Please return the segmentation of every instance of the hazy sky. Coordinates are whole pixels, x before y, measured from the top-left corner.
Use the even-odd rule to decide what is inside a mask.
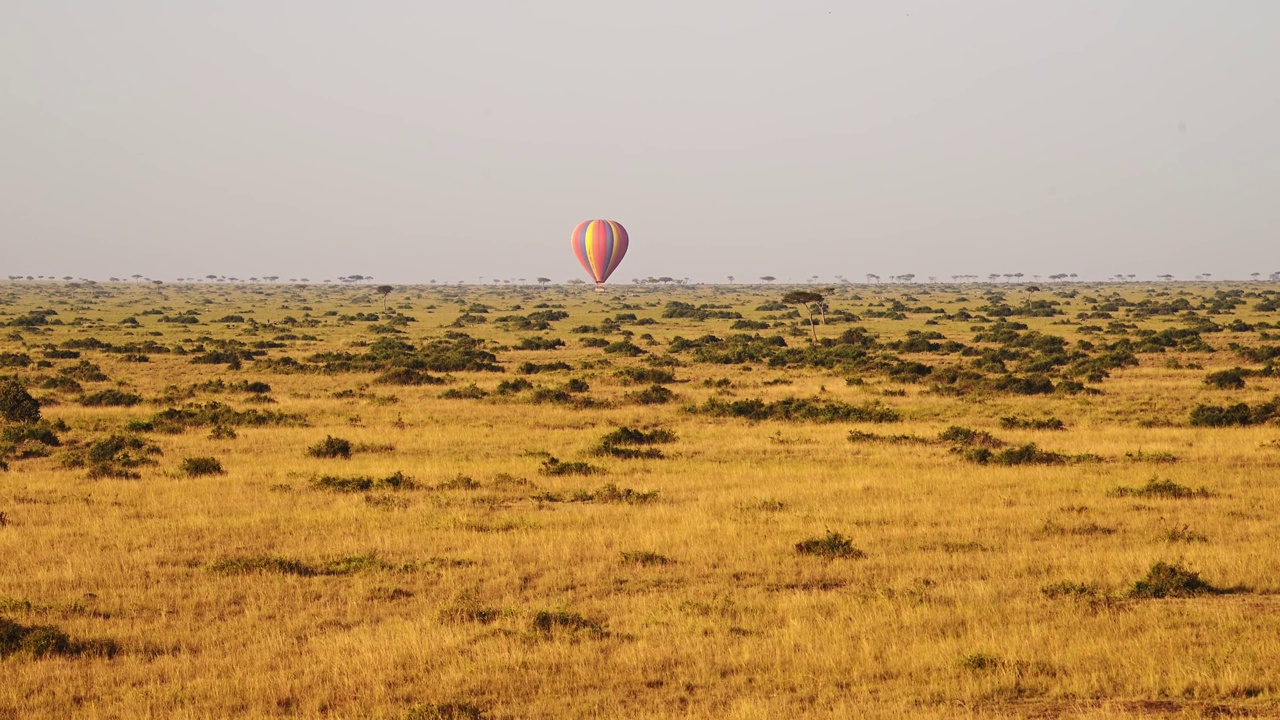
[[[435,0],[363,2],[240,0],[135,1],[7,0],[0,16],[0,274],[198,276],[334,277],[358,272],[391,282],[585,276],[569,248],[569,232],[583,218],[615,218],[630,230],[632,250],[612,279],[665,275],[702,280],[880,276],[1074,272],[1087,276],[1213,273],[1224,278],[1280,270],[1280,1],[1256,0],[838,2],[834,0]]]

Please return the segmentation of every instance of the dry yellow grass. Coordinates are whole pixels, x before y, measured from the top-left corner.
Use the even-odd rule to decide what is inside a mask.
[[[1263,403],[1280,393],[1280,378],[1253,376],[1243,390],[1217,390],[1202,383],[1208,371],[1249,364],[1225,346],[1271,344],[1267,329],[1202,334],[1219,352],[1138,353],[1139,366],[1113,369],[1097,395],[943,394],[872,371],[700,363],[680,352],[674,403],[639,406],[614,371],[646,362],[583,346],[573,329],[627,312],[658,321],[599,333],[663,355],[672,337],[728,336],[732,320],[662,319],[667,300],[730,306],[751,320],[772,316],[791,347],[807,346],[808,325],[756,307],[783,294],[781,288],[618,288],[602,295],[566,288],[398,288],[390,301],[418,321],[399,327],[410,344],[441,337],[473,302],[490,306],[487,322],[459,329],[489,342],[506,372],[449,372],[447,385],[381,386],[370,372],[280,373],[245,360],[240,371],[164,351],[139,364],[102,350],[83,351],[111,380],[82,383],[86,393],[116,386],[145,398],[133,407],[81,407],[76,393],[36,387],[80,358],[11,368],[68,428],[47,457],[9,458],[0,486],[0,617],[23,626],[54,626],[74,640],[112,643],[117,651],[39,656],[19,651],[0,659],[0,717],[337,717],[341,718],[786,717],[1177,717],[1280,714],[1279,432],[1276,426],[1193,428],[1187,418],[1196,404]],[[339,318],[382,309],[367,287],[64,286],[0,284],[0,325],[42,306],[63,324],[0,328],[0,351],[42,360],[44,348],[91,336],[108,343],[283,339],[265,358],[366,351],[374,323]],[[211,401],[304,416],[305,427],[236,427],[236,439],[212,439],[208,427],[141,434],[164,452],[138,479],[97,478],[64,462],[67,455],[170,406]],[[896,423],[753,421],[684,412],[712,397],[880,402],[902,415]],[[830,295],[830,308],[866,316],[894,302],[978,313],[986,288],[843,288]],[[968,462],[935,438],[951,424],[1093,461],[1009,466]],[[1010,318],[1070,341],[1112,342],[1122,336],[1080,332],[1086,314],[1116,287],[1046,289],[1036,297],[1063,303],[1064,316]],[[818,327],[824,338],[861,325],[888,343],[924,329],[971,346],[977,322],[908,311],[903,319],[875,317]],[[441,391],[475,385],[488,391],[520,376],[549,389],[580,377],[600,407],[530,402],[527,393],[478,399],[441,399]],[[1181,564],[1230,594],[1138,600],[1125,594],[1158,560]],[[601,436],[621,426],[674,431],[661,459],[620,459],[592,454]],[[399,470],[418,487],[342,493],[312,487],[319,476],[384,478]],[[273,404],[253,404],[241,391],[161,397],[218,378],[268,382]],[[511,330],[495,318],[528,313],[539,303],[559,304],[570,315],[544,332]],[[796,553],[795,544],[831,531],[848,538],[865,557],[830,559]],[[1116,495],[1156,477],[1214,493],[1209,498],[1173,499]],[[1252,294],[1233,312],[1200,315],[1219,323],[1276,321],[1276,313],[1254,310],[1261,285],[1222,286]],[[1214,287],[1119,287],[1129,300],[1213,297]],[[649,502],[568,501],[607,484],[657,496]],[[605,474],[553,476],[540,472],[548,455],[598,466]],[[329,436],[347,439],[357,448],[350,459],[310,457],[306,449]],[[1061,418],[1066,431],[1001,428],[1005,416]],[[187,457],[215,457],[226,473],[189,478],[179,467]],[[972,362],[959,354],[897,352],[900,357],[942,367]],[[530,336],[562,337],[566,348],[531,351],[501,349]],[[925,437],[929,443],[849,442],[849,431]],[[515,368],[527,362],[567,361],[573,371],[519,376]],[[1180,315],[1132,320],[1153,331],[1190,326]],[[201,312],[197,326],[157,322],[188,310]],[[997,287],[1018,307],[1025,295]],[[255,323],[217,323],[231,313]]]

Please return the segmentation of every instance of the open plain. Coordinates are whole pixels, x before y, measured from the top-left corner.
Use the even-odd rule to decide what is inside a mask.
[[[404,286],[383,295],[362,285],[69,283],[0,283],[0,459],[0,718],[235,717],[431,718],[1136,717],[1280,717],[1280,338],[1280,291],[1265,283],[678,286]],[[820,301],[780,303],[794,290],[818,293]]]

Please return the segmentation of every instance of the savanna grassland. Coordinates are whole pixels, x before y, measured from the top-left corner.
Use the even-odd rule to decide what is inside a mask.
[[[575,287],[398,287],[385,298],[361,286],[70,284],[0,283],[0,718],[233,717],[438,718],[691,717],[1280,717],[1280,369],[1280,295],[1273,284],[1195,284],[844,286],[825,290],[825,307],[779,303],[790,287],[615,287],[601,294]]]

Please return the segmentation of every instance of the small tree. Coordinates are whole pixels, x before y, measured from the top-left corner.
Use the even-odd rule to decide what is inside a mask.
[[[6,422],[27,423],[35,423],[39,421],[41,416],[40,404],[26,389],[16,377],[10,377],[0,382],[0,415]]]
[[[541,277],[536,278],[537,283],[541,285],[545,285],[551,282],[551,278]]]
[[[375,288],[375,292],[382,296],[384,313],[387,309],[387,296],[394,290],[393,286],[383,284],[385,285],[380,285]]]
[[[1027,309],[1030,310],[1031,304],[1031,297],[1034,293],[1038,292],[1042,289],[1035,285],[1030,285],[1024,288],[1024,290],[1027,293],[1026,304]]]
[[[766,284],[774,282],[777,278],[773,276],[762,276],[758,279],[760,279],[766,283]]]
[[[788,293],[783,296],[780,301],[784,304],[791,305],[800,305],[804,307],[808,313],[811,327],[811,331],[814,343],[817,343],[816,327],[814,322],[813,313],[813,305],[821,305],[825,299],[823,295],[819,293],[809,291],[797,290]]]

